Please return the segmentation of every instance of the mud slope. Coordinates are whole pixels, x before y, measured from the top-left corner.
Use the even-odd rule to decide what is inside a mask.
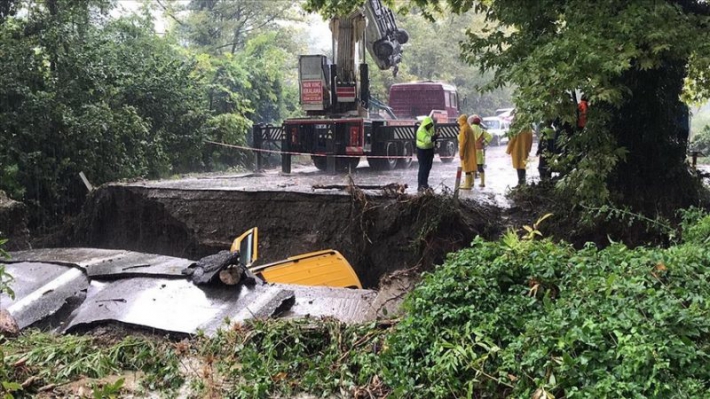
[[[356,270],[365,286],[374,287],[383,273],[419,265],[426,267],[443,260],[445,253],[467,246],[476,234],[491,238],[499,233],[500,210],[469,203],[458,206],[448,197],[426,196],[391,198],[367,196],[360,190],[352,194],[317,194],[286,192],[260,192],[168,189],[123,185],[108,185],[94,192],[87,202],[82,215],[63,245],[135,250],[195,259],[228,248],[235,237],[251,227],[259,227],[260,262],[270,262],[301,253],[330,248],[342,252]]]

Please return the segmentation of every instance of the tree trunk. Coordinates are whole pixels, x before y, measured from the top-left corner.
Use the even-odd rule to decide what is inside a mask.
[[[618,144],[628,150],[626,161],[619,163],[610,177],[610,188],[616,201],[630,205],[637,211],[650,215],[661,214],[671,217],[678,208],[698,204],[702,187],[689,169],[686,160],[689,131],[688,109],[680,100],[687,60],[667,61],[661,68],[643,71],[632,68],[621,77],[622,83],[632,91],[632,97],[621,108],[613,111],[610,126]]]

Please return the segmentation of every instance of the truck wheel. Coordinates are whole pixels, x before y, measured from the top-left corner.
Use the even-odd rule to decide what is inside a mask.
[[[391,56],[393,54],[394,50],[392,43],[386,40],[383,40],[376,43],[375,44],[375,51],[379,58],[387,58]]]
[[[403,146],[403,150],[402,155],[407,158],[405,158],[399,159],[399,163],[398,165],[400,168],[407,169],[411,167],[413,154],[413,146],[411,142],[405,142]]]
[[[439,157],[442,163],[449,163],[453,161],[455,157],[457,150],[454,141],[445,141],[439,151]]]
[[[387,142],[384,146],[383,150],[372,155],[378,156],[378,158],[372,158],[368,157],[368,162],[371,168],[378,170],[392,170],[396,168],[398,162],[398,158],[389,158],[390,157],[395,157],[398,155],[396,143],[394,142]],[[379,158],[380,156],[386,156],[387,158]]]
[[[397,146],[395,142],[388,142],[386,145],[386,156],[391,157],[389,156],[395,157],[399,155],[399,153],[397,150]],[[392,170],[396,168],[399,160],[397,158],[386,158],[385,160],[387,164],[386,167],[387,170]]]
[[[348,169],[355,170],[359,164],[361,158],[357,157],[358,158],[336,158],[336,171],[347,172]],[[311,156],[314,165],[317,169],[322,171],[326,171],[328,166],[327,157],[323,156]]]
[[[327,170],[327,158],[324,156],[311,156],[314,166],[319,170],[323,171]]]
[[[401,44],[405,44],[409,41],[409,36],[407,31],[403,29],[398,29],[394,34],[395,39]]]

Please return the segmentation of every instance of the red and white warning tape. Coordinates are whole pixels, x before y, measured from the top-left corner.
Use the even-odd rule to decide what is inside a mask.
[[[226,147],[251,151],[284,155],[327,157],[328,155],[324,154],[308,153],[288,151],[275,150],[261,149],[218,142],[207,140],[205,140],[206,143]],[[408,159],[416,157],[416,153],[411,156],[379,156],[362,154],[364,155],[345,155],[335,154],[330,156],[338,158],[359,158],[364,156],[368,158],[385,159]],[[451,156],[449,157],[439,157],[446,159],[455,158]]]

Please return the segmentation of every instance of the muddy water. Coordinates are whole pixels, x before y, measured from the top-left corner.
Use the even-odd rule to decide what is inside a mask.
[[[169,189],[251,191],[268,191],[310,193],[315,192],[313,185],[347,184],[349,180],[347,174],[330,175],[320,171],[306,162],[293,168],[293,174],[282,174],[279,169],[272,169],[260,174],[247,173],[243,174],[204,174],[169,180],[138,182],[130,184],[134,186]],[[462,197],[500,207],[507,207],[508,203],[504,196],[507,190],[517,184],[517,173],[512,167],[510,156],[505,153],[506,145],[488,147],[486,151],[486,188],[479,188],[476,181],[476,189],[470,192],[461,192]],[[359,166],[352,174],[353,181],[357,184],[366,185],[397,183],[408,185],[407,193],[416,195],[417,177],[417,162],[407,169],[397,169],[390,171],[372,171],[363,157]],[[436,157],[428,183],[439,193],[446,190],[453,190],[458,162],[443,163]],[[538,181],[537,158],[532,156],[527,171],[529,181]]]

